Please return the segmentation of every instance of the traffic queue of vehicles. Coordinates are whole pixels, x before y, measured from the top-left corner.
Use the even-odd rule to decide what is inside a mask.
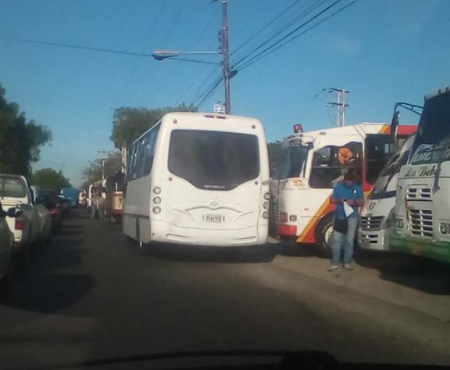
[[[262,244],[266,242],[270,217],[280,238],[292,240],[297,244],[315,244],[319,255],[329,258],[334,208],[329,199],[334,185],[351,169],[359,173],[366,199],[364,207],[361,212],[356,242],[364,249],[380,251],[394,251],[417,255],[446,262],[450,262],[450,144],[450,86],[426,97],[419,125],[399,125],[397,107],[404,107],[417,113],[422,107],[405,103],[397,103],[391,124],[365,122],[358,124],[308,132],[303,132],[301,125],[294,125],[294,134],[287,137],[283,142],[281,158],[275,178],[269,180],[267,150],[263,126],[256,119],[227,115],[196,113],[171,113],[138,138],[131,147],[123,191],[123,232],[128,238],[136,240],[141,247],[155,242],[223,246],[241,246]],[[112,195],[117,187],[107,192]]]
[[[357,125],[305,133],[297,126],[297,133],[285,139],[283,143],[283,153],[277,177],[271,182],[272,212],[278,236],[286,238],[292,238],[298,243],[315,243],[321,256],[330,255],[329,241],[332,234],[332,218],[333,206],[329,202],[332,186],[349,168],[357,168],[362,175],[362,182],[366,195],[366,201],[361,213],[357,241],[362,249],[399,252],[450,263],[450,152],[450,86],[426,97],[423,107],[405,103],[397,103],[391,125],[362,123]],[[419,126],[399,125],[397,107],[404,107],[418,114],[422,111]]]
[[[334,185],[343,178],[344,173],[350,169],[355,170],[360,174],[364,193],[369,194],[381,171],[392,155],[393,150],[390,126],[385,123],[363,123],[309,132],[303,132],[301,125],[294,126],[295,134],[287,137],[283,142],[282,155],[277,175],[272,181],[272,214],[277,226],[277,234],[283,238],[292,240],[300,244],[315,244],[319,254],[328,258],[331,254],[330,241],[333,229],[333,217],[335,205],[330,202],[330,197]],[[415,132],[416,126],[409,125],[399,127],[397,131],[397,140],[402,141]]]
[[[51,191],[41,189],[30,185],[24,176],[5,174],[0,174],[0,280],[8,277],[7,273],[15,265],[22,270],[27,270],[31,257],[36,254],[41,247],[51,241],[52,234],[58,233],[61,228],[62,218],[61,202],[57,194]]]

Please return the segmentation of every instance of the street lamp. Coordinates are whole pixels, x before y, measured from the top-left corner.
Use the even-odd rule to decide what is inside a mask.
[[[222,52],[220,51],[183,51],[161,50],[157,50],[152,54],[153,58],[159,61],[169,58],[180,57],[178,56],[185,55],[213,55],[222,54]]]

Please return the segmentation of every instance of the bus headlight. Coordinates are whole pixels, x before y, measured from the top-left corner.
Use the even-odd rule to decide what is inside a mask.
[[[262,216],[264,219],[268,219],[269,217],[269,215],[267,211],[264,211],[262,214]]]
[[[153,190],[154,194],[158,194],[157,195],[161,193],[161,189],[160,187],[157,187],[153,188]]]
[[[440,223],[439,230],[440,228],[440,233],[443,234],[449,234],[450,232],[450,224],[448,223]]]
[[[153,211],[155,214],[159,214],[161,212],[161,208],[157,206],[155,207],[153,207]]]
[[[288,220],[288,214],[285,212],[281,212],[280,215],[280,220],[282,223],[286,223]]]
[[[290,215],[289,217],[289,221],[293,222],[297,221],[297,215]]]
[[[155,197],[153,200],[154,203],[156,204],[160,204],[161,202],[161,198],[159,197]]]
[[[395,209],[392,209],[389,213],[388,215],[382,224],[382,229],[390,229],[394,224],[395,226],[395,212],[394,214]]]
[[[267,200],[271,199],[270,198],[270,194],[269,193],[265,193],[264,195],[264,199]]]
[[[404,228],[404,222],[402,218],[396,218],[395,223],[396,228]]]
[[[263,207],[264,209],[268,209],[269,207],[269,203],[267,202],[263,202]]]

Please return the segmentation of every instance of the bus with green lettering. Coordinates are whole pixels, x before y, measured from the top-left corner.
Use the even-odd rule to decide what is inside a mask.
[[[397,187],[395,214],[395,230],[389,241],[390,250],[416,255],[446,262],[450,262],[450,86],[435,93],[425,97],[425,102],[414,142],[409,155],[407,163],[400,170]]]

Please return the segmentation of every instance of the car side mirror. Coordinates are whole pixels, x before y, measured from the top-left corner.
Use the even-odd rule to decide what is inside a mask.
[[[23,212],[21,211],[23,210],[14,207],[13,208],[9,208],[7,212],[6,213],[7,216],[13,218],[21,216]]]

